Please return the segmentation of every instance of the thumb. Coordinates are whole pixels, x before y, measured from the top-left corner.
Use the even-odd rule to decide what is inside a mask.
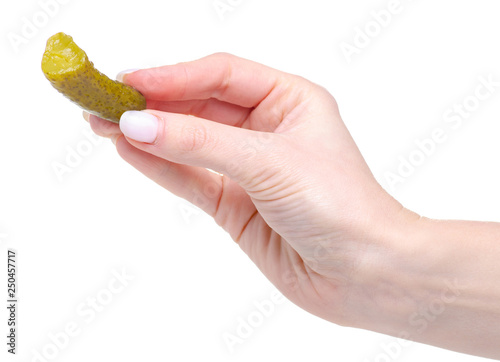
[[[226,175],[238,183],[243,183],[261,173],[272,147],[275,148],[275,141],[279,138],[277,134],[244,129],[188,115],[150,110],[144,111],[129,111],[124,113],[120,120],[120,128],[130,144],[139,149],[156,156],[172,162],[194,166],[208,168]]]

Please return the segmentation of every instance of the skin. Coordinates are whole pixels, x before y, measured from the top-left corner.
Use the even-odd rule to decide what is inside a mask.
[[[96,134],[112,138],[121,157],[145,175],[168,190],[200,207],[225,229],[267,277],[288,299],[309,312],[339,325],[366,329],[466,353],[500,359],[500,282],[500,225],[496,223],[432,220],[418,215],[405,208],[384,191],[374,178],[342,120],[335,100],[325,89],[302,78],[227,54],[216,54],[196,61],[137,71],[124,76],[122,80],[140,91],[147,99],[147,112],[158,117],[158,135],[152,143],[139,142],[124,136],[117,125],[84,113]]]

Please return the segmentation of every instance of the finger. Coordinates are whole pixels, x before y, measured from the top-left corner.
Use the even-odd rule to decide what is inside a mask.
[[[92,130],[98,135],[104,137],[110,138],[117,135],[122,133],[120,129],[118,124],[105,120],[89,113],[85,111],[83,113],[83,117],[88,121],[90,125]]]
[[[119,136],[116,141],[116,148],[121,157],[139,171],[152,180],[177,196],[185,199],[209,214],[213,216],[216,210],[222,191],[222,180],[221,175],[211,172],[206,169],[178,164],[162,159],[138,149],[131,145],[123,136]]]
[[[174,113],[182,113],[191,115],[234,126],[241,127],[248,118],[251,112],[251,109],[246,108],[224,102],[214,99],[206,100],[176,101],[167,102],[152,100],[147,100],[147,108]],[[117,124],[102,119],[83,110],[83,116],[86,121],[90,123],[91,127],[97,135],[105,137],[110,137],[111,135],[121,133]]]
[[[247,108],[221,101],[211,98],[212,99],[198,100],[174,101],[168,101],[148,100],[147,105],[148,109],[160,110],[161,111],[173,113],[180,113],[192,115],[225,124],[241,127],[248,118],[252,110],[252,109]]]
[[[167,101],[203,99],[215,98],[225,102],[234,104],[249,108],[257,106],[274,88],[283,73],[279,71],[251,61],[228,54],[214,54],[198,60],[179,64],[140,70],[121,76],[123,81],[137,89],[148,99]]]
[[[238,185],[221,175],[210,171],[206,169],[173,163],[140,150],[131,145],[124,137],[120,135],[116,142],[117,151],[122,158],[146,176],[177,196],[185,199],[201,209],[211,216],[237,241],[241,235],[241,231],[247,223],[249,218],[255,211],[255,207],[246,193]]]
[[[120,129],[131,144],[140,149],[156,156],[172,162],[209,168],[227,175],[238,182],[242,182],[253,179],[256,174],[262,172],[263,166],[271,162],[276,149],[275,145],[283,135],[255,131],[234,127],[192,116],[150,110],[125,112],[120,121]]]

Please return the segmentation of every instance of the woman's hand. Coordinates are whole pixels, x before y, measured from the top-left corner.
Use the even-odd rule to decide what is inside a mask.
[[[228,54],[216,54],[193,62],[136,71],[120,76],[121,80],[139,90],[147,99],[148,111],[124,112],[119,125],[85,114],[96,134],[113,138],[122,158],[163,187],[206,211],[225,229],[277,288],[289,299],[307,311],[337,324],[358,327],[473,354],[500,358],[497,341],[500,336],[500,297],[498,257],[500,253],[500,225],[458,222],[439,222],[423,218],[405,209],[382,189],[374,178],[340,117],[335,99],[323,88],[295,75],[288,74]],[[433,307],[439,314],[429,314]],[[473,240],[474,252],[469,247]]]
[[[163,187],[206,211],[223,227],[265,274],[289,299],[310,312],[339,324],[353,325],[356,291],[369,274],[384,245],[385,224],[403,218],[405,211],[376,182],[340,117],[335,100],[325,89],[304,79],[226,54],[216,54],[193,62],[136,71],[125,75],[123,81],[139,90],[147,98],[148,110],[141,112],[126,112],[118,125],[90,116],[90,123],[96,134],[115,138],[117,149],[122,158]]]

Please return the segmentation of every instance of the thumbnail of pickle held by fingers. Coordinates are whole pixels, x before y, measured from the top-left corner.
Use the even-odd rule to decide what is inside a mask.
[[[85,52],[75,44],[71,36],[61,33],[57,33],[48,39],[42,62],[42,70],[45,76],[51,83],[54,88],[85,110],[101,118],[118,123],[122,114],[126,111],[133,110],[142,110],[146,108],[146,100],[140,92],[129,86],[109,78],[97,70],[89,60]]]

